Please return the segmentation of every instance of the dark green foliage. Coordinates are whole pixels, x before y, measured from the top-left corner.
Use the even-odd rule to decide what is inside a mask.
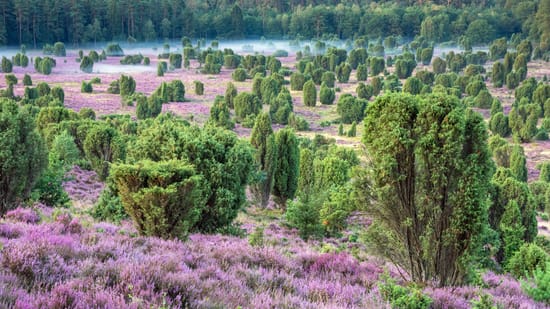
[[[329,105],[333,104],[333,103],[335,99],[335,93],[334,89],[328,87],[326,84],[322,83],[321,87],[320,88],[319,97],[321,104]]]
[[[291,90],[296,91],[302,91],[303,89],[303,85],[305,84],[306,80],[305,75],[299,72],[294,72],[290,77],[290,84]]]
[[[204,93],[204,84],[200,81],[194,81],[195,90],[195,94],[198,95],[203,95]]]
[[[206,74],[219,74],[219,73],[221,69],[221,64],[216,62],[218,61],[216,59],[213,53],[208,53],[204,59],[205,59],[204,65],[202,69],[201,68],[201,73]]]
[[[321,85],[323,83],[325,83],[327,87],[334,88],[336,78],[334,73],[329,71],[322,73],[321,81]]]
[[[500,62],[496,61],[493,65],[492,70],[492,77],[491,77],[493,85],[498,88],[502,87],[504,83],[506,80],[506,73],[504,65]]]
[[[368,77],[368,72],[367,65],[365,64],[361,64],[357,67],[356,76],[358,81],[366,81]]]
[[[425,282],[434,280],[441,286],[460,284],[464,280],[473,250],[487,225],[486,202],[489,182],[492,172],[492,162],[487,146],[487,134],[483,118],[478,114],[465,108],[456,97],[439,94],[435,94],[422,98],[402,93],[392,93],[380,97],[367,108],[363,140],[373,164],[369,166],[370,181],[365,182],[358,181],[359,190],[367,190],[367,185],[373,192],[357,191],[362,195],[375,197],[377,202],[367,208],[375,223],[369,229],[370,237],[378,252],[392,257],[392,261],[404,268],[415,282]]]
[[[247,116],[252,115],[257,115],[262,107],[261,101],[258,98],[258,97],[250,93],[244,92],[240,92],[234,99],[234,104],[235,114],[237,122],[243,121]]]
[[[241,58],[239,56],[231,54],[232,55],[225,55],[224,58],[224,67],[226,67],[228,69],[235,69],[239,66]]]
[[[136,118],[141,119],[154,118],[159,115],[162,109],[162,100],[158,96],[154,95],[147,97],[143,95],[139,95],[136,100]]]
[[[294,201],[289,201],[285,214],[285,218],[289,225],[298,229],[300,237],[305,240],[309,239],[311,237],[318,237],[322,235],[322,228],[319,215],[320,202],[318,198],[313,197],[310,199],[304,201],[300,198]]]
[[[420,93],[423,87],[423,83],[418,78],[414,77],[409,77],[405,82],[404,86],[403,87],[403,92],[407,92],[411,94],[415,95]]]
[[[3,215],[9,210],[17,206],[16,200],[28,198],[32,188],[46,166],[47,162],[46,149],[42,138],[35,128],[35,121],[28,108],[19,108],[15,102],[7,99],[0,99],[0,143],[0,182],[0,214]]]
[[[132,76],[121,75],[120,80],[119,78],[120,94],[123,98],[124,97],[130,96],[134,94],[136,87],[136,83]]]
[[[280,75],[275,73],[267,77],[262,79],[260,86],[260,97],[264,104],[271,104],[275,99],[281,90],[283,77]]]
[[[383,86],[383,81],[381,77],[375,77],[371,79],[371,84],[373,88],[373,94],[374,96],[378,96]]]
[[[295,134],[292,129],[285,128],[278,131],[275,135],[275,140],[277,157],[277,161],[274,174],[274,179],[273,194],[275,197],[277,203],[285,207],[287,200],[293,199],[295,195],[298,183],[299,169],[299,151],[298,142]]]
[[[109,174],[110,164],[118,160],[123,160],[125,156],[125,144],[117,130],[105,124],[98,123],[90,128],[87,134],[83,145],[86,157],[90,161],[91,165],[94,170],[102,180],[105,180]]]
[[[39,82],[36,87],[36,88],[38,92],[38,96],[43,97],[41,96],[45,96],[49,94],[50,94],[51,89],[47,83],[43,82]]]
[[[242,68],[237,68],[234,72],[233,70],[232,76],[233,80],[238,82],[242,82],[246,80],[247,76],[246,70]]]
[[[149,66],[150,64],[150,58],[148,57],[144,57],[143,61],[143,65]]]
[[[378,288],[383,299],[391,304],[392,308],[421,309],[428,309],[433,301],[429,296],[423,294],[420,288],[413,286],[409,287],[405,287],[397,284],[395,280],[386,275],[385,275],[382,282],[378,284]]]
[[[355,137],[356,135],[356,121],[354,121],[351,126],[347,133],[347,136],[350,137]]]
[[[124,209],[119,196],[112,191],[116,192],[116,188],[109,188],[115,186],[109,182],[107,188],[103,190],[97,202],[91,210],[90,214],[97,220],[114,222],[115,223],[120,223],[121,220],[125,219],[129,216]]]
[[[309,129],[309,123],[301,116],[294,114],[296,113],[291,112],[288,116],[288,127],[289,127],[297,131],[308,131]]]
[[[519,54],[516,58],[513,65],[513,71],[514,71],[518,74],[521,81],[522,81],[526,78],[527,72],[527,59],[525,55],[521,54]]]
[[[142,235],[166,238],[176,238],[184,239],[200,218],[201,211],[205,204],[208,192],[204,187],[203,177],[197,174],[193,166],[183,161],[171,160],[158,162],[146,161],[140,161],[135,164],[115,164],[112,169],[112,180],[116,187],[122,203],[126,211],[132,219],[137,229]]]
[[[514,200],[510,200],[506,206],[502,215],[499,227],[503,244],[502,245],[504,257],[504,261],[507,263],[515,254],[519,249],[523,243],[523,236],[525,232],[525,228],[522,224],[522,217],[517,202]]]
[[[349,94],[344,94],[338,99],[337,110],[338,115],[341,117],[341,122],[348,124],[352,123],[354,121],[360,122],[363,118],[364,112],[367,104],[365,100],[356,98]]]
[[[478,79],[474,79],[466,86],[466,90],[465,88],[467,94],[472,97],[476,97],[482,90],[486,90],[486,86],[484,82],[483,81]]]
[[[547,264],[550,260],[548,255],[542,248],[537,245],[533,243],[523,244],[515,254],[510,258],[506,268],[513,275],[517,278],[528,278],[534,275],[536,269],[540,269],[538,270],[546,271]]]
[[[491,116],[489,127],[493,134],[497,134],[502,137],[506,137],[510,135],[510,130],[508,122],[508,117],[501,112],[498,112]]]
[[[528,171],[526,164],[526,159],[523,148],[519,145],[515,145],[512,149],[510,156],[510,168],[513,176],[518,180],[523,182],[527,182]]]
[[[384,90],[387,92],[397,92],[401,91],[401,83],[398,77],[394,74],[389,74],[384,81]]]
[[[407,58],[406,54],[404,57],[398,58],[395,64],[395,72],[397,76],[401,79],[405,79],[411,76],[413,71],[417,64],[412,55],[408,56]]]
[[[94,62],[89,56],[85,56],[81,59],[80,66],[80,70],[85,73],[92,73],[93,69]]]
[[[94,110],[90,108],[82,108],[78,113],[79,118],[82,119],[87,119],[94,120],[96,119],[96,115]]]
[[[491,60],[496,61],[496,60],[504,58],[507,52],[507,42],[506,38],[502,38],[495,40],[491,45],[489,49],[489,51]]]
[[[415,75],[415,77],[419,79],[426,85],[431,85],[434,83],[435,75],[434,73],[426,70],[421,70],[423,71],[417,71]]]
[[[89,52],[89,57],[91,58],[94,63],[99,62],[99,54],[95,51],[93,50]]]
[[[365,85],[364,83],[360,82],[359,82],[357,87],[356,89],[357,97],[361,99],[369,100],[373,95],[374,94],[374,90],[372,85]]]
[[[545,182],[550,183],[550,162],[543,162],[540,166],[540,171],[539,180]]]
[[[148,159],[156,161],[162,161],[175,159],[180,161],[187,162],[195,167],[196,173],[204,178],[203,190],[206,194],[206,204],[203,208],[199,221],[194,225],[193,230],[203,232],[212,233],[231,225],[246,200],[245,190],[254,168],[253,152],[249,144],[239,140],[235,134],[226,130],[212,126],[207,126],[202,129],[188,124],[169,115],[157,117],[154,121],[145,124],[137,140],[130,145],[129,156],[132,160],[141,159]]]
[[[371,76],[377,76],[384,71],[385,65],[385,63],[384,58],[376,57],[372,58],[369,58]]]
[[[286,88],[282,88],[280,92],[275,100],[271,102],[269,110],[270,117],[274,123],[287,124],[289,116],[293,109],[292,98],[290,94]]]
[[[317,97],[317,90],[315,85],[311,79],[304,84],[303,89],[303,99],[304,105],[309,107],[313,107],[316,105]]]
[[[225,102],[228,107],[228,108],[233,109],[234,107],[234,99],[237,95],[237,90],[234,84],[230,82],[229,82],[226,89],[224,98]]]
[[[435,57],[432,63],[433,71],[436,74],[442,74],[446,72],[446,69],[447,65],[446,61],[442,59],[439,57]]]
[[[421,54],[420,61],[421,61],[423,65],[429,65],[432,59],[433,55],[433,47],[428,47],[430,48],[426,48],[422,49]]]
[[[484,109],[489,109],[492,105],[493,101],[493,97],[491,95],[488,91],[489,90],[481,90],[477,95],[474,100],[474,106]]]
[[[107,90],[107,93],[114,94],[120,94],[120,85],[119,80],[115,80],[111,82]]]
[[[11,73],[13,69],[13,65],[11,61],[5,57],[3,56],[1,61],[1,65],[2,73]]]
[[[30,76],[31,75],[25,74],[23,78],[23,85],[26,86],[31,86],[32,84],[32,80]]]
[[[166,62],[159,61],[157,65],[157,76],[160,77],[164,76],[164,72],[165,72],[163,64],[164,63]]]
[[[141,64],[144,59],[144,57],[140,54],[136,55],[128,55],[124,56],[124,58],[120,60],[120,63],[124,65],[137,65]],[[89,56],[93,59],[92,55]]]
[[[108,44],[105,50],[105,52],[106,56],[113,57],[120,57],[124,56],[124,52],[120,46],[121,45],[114,43],[110,43],[112,44]]]
[[[519,54],[523,54],[526,58],[528,62],[529,60],[530,62],[532,54],[533,50],[533,45],[532,47],[531,41],[527,40],[523,40],[516,48],[516,49]]]
[[[336,76],[338,80],[338,82],[343,83],[347,83],[349,80],[350,75],[352,70],[351,66],[347,63],[345,63],[338,65],[336,68]]]
[[[93,87],[92,83],[84,81],[82,81],[81,86],[81,92],[84,93],[92,93],[93,91]]]
[[[274,175],[278,160],[277,147],[273,133],[270,117],[268,113],[261,113],[256,119],[251,135],[251,144],[256,150],[255,159],[262,176],[258,183],[254,184],[251,189],[256,198],[262,207],[267,206],[274,183]]]
[[[9,88],[10,84],[12,86],[17,84],[18,82],[17,77],[13,74],[6,74],[5,76],[6,84]]]
[[[50,93],[53,98],[59,100],[59,102],[63,104],[65,96],[64,91],[61,87],[57,86],[52,88],[51,89]]]
[[[234,124],[231,120],[229,106],[228,108],[227,102],[224,97],[218,95],[215,99],[213,105],[210,110],[210,116],[208,122],[210,124],[228,129],[230,130],[234,128]]]
[[[177,69],[181,69],[182,67],[182,54],[179,54],[171,53],[169,57],[169,64],[171,68]]]

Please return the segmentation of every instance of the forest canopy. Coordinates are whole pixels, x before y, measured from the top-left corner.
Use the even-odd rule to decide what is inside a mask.
[[[115,0],[72,1],[67,0],[37,1],[8,0],[0,2],[0,44],[7,45],[17,45],[26,44],[35,47],[60,41],[74,44],[93,43],[100,41],[153,41],[186,37],[195,38],[323,38],[352,39],[364,35],[372,39],[389,36],[413,37],[419,35],[435,42],[457,41],[465,34],[475,39],[472,43],[487,43],[499,37],[509,37],[515,33],[523,32],[538,41],[547,32],[549,1],[528,0],[524,1],[498,0],[475,1],[467,0],[427,0],[387,1],[357,0],[353,1],[305,0],[224,1],[220,0],[156,0],[121,1]]]

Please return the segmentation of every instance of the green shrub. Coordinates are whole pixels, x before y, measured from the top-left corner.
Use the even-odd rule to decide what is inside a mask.
[[[289,202],[285,213],[285,218],[289,225],[298,229],[300,237],[307,240],[308,238],[322,235],[322,226],[319,220],[319,210],[320,206],[318,201],[314,199],[310,199],[306,202],[302,202],[299,198],[297,200]]]
[[[233,80],[238,82],[242,82],[246,80],[247,76],[246,70],[242,68],[237,68],[234,72],[233,70],[232,76]]]
[[[303,97],[304,105],[309,107],[313,107],[316,105],[317,95],[317,90],[315,85],[313,81],[309,80],[304,84],[303,89]]]
[[[320,94],[319,92],[320,100],[321,104],[329,105],[333,104],[333,103],[335,99],[335,91],[323,83],[320,88]]]
[[[195,90],[195,94],[198,95],[203,95],[204,93],[204,84],[200,81],[194,81]]]
[[[84,81],[82,81],[81,88],[81,92],[84,93],[91,93],[93,92],[93,88],[92,83]]]
[[[339,97],[337,108],[337,112],[341,118],[341,121],[346,124],[350,124],[354,121],[360,122],[364,116],[364,111],[366,107],[366,102],[362,99],[358,99],[349,94],[345,94]]]
[[[113,188],[112,190],[109,185],[107,188],[103,190],[97,202],[94,206],[90,211],[90,214],[96,219],[102,221],[108,221],[118,223],[128,217],[120,198],[117,194],[113,193]]]
[[[264,228],[262,227],[256,227],[253,232],[249,235],[249,237],[248,241],[251,246],[256,247],[263,247],[264,245]]]
[[[258,97],[250,93],[244,92],[240,92],[234,99],[234,106],[236,118],[237,122],[241,122],[249,115],[257,115],[261,109],[262,105]]]
[[[299,72],[294,72],[290,77],[290,84],[291,90],[296,91],[302,91],[303,89],[303,87],[306,81],[305,75]]]
[[[25,74],[23,78],[23,85],[26,86],[32,86],[32,80],[30,76],[31,75]]]
[[[134,222],[140,234],[147,236],[155,236],[163,238],[176,238],[185,239],[189,231],[200,218],[201,212],[205,205],[207,195],[203,190],[203,177],[197,174],[193,166],[178,160],[156,162],[150,161],[140,161],[135,164],[117,164],[112,167],[111,176],[119,194],[122,205]]]
[[[428,309],[432,303],[432,299],[426,295],[424,295],[420,289],[413,286],[409,287],[404,287],[397,284],[394,279],[392,279],[386,274],[382,282],[378,284],[378,288],[382,297],[385,301],[389,302],[392,308],[407,309]]]
[[[309,123],[302,117],[291,112],[288,117],[288,126],[296,130],[297,131],[308,131],[309,129]]]
[[[359,64],[356,71],[356,76],[358,81],[366,81],[368,77],[368,72],[367,65],[365,64]]]
[[[40,176],[33,189],[32,195],[41,202],[48,206],[57,207],[62,207],[67,205],[70,201],[70,200],[67,194],[64,190],[62,184],[64,177],[64,169],[57,169],[54,167],[50,167]]]
[[[93,61],[89,56],[84,56],[81,61],[80,64],[80,70],[85,73],[92,73],[93,69],[94,62]]]
[[[347,135],[349,137],[355,137],[356,135],[356,125],[357,125],[355,121],[352,124],[350,129],[348,130]]]
[[[523,283],[522,287],[527,294],[536,301],[543,302],[548,305],[550,304],[550,264],[546,264],[545,270],[535,269],[533,279]]]
[[[506,268],[509,272],[517,278],[528,278],[532,277],[537,269],[544,271],[546,271],[546,265],[550,260],[548,255],[542,248],[537,245],[533,243],[527,243],[522,245],[519,249],[507,263]]]

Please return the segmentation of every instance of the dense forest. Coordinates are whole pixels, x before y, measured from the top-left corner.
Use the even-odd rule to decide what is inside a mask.
[[[550,1],[525,0],[521,1],[505,0],[472,1],[468,0],[425,0],[383,1],[361,0],[336,1],[330,0],[209,0],[205,1],[185,0],[88,0],[84,1],[66,0],[29,1],[17,0],[0,1],[0,45],[19,45],[24,44],[37,48],[45,44],[59,41],[72,43],[76,46],[83,43],[114,40],[131,42],[176,39],[183,37],[215,39],[230,38],[325,38],[351,39],[366,35],[370,39],[393,35],[410,38],[421,35],[434,42],[458,41],[463,34],[471,37],[474,44],[487,43],[499,37],[508,37],[518,32],[538,42],[542,34],[550,34]],[[550,36],[546,35],[541,38],[548,41]]]

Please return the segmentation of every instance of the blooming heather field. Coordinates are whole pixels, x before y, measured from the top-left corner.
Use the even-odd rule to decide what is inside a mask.
[[[9,212],[0,223],[0,241],[4,244],[1,254],[0,307],[7,308],[247,308],[387,308],[381,299],[377,283],[383,275],[383,263],[373,258],[363,258],[362,263],[347,253],[319,253],[313,242],[305,243],[293,232],[273,223],[266,226],[263,247],[253,247],[244,239],[226,236],[191,235],[187,242],[162,240],[151,237],[138,237],[135,230],[126,223],[121,226],[104,223],[94,223],[76,218],[65,212],[49,212],[41,207],[35,210],[19,208]],[[495,303],[505,308],[546,308],[543,304],[534,302],[523,293],[519,283],[510,277],[486,273],[482,279],[486,287],[482,289],[470,287],[437,289],[427,288],[423,291],[433,299],[433,308],[469,308],[472,300],[478,299],[481,292],[492,295]],[[354,248],[356,244],[336,239],[327,242]],[[391,276],[399,280],[398,273],[389,266]]]

